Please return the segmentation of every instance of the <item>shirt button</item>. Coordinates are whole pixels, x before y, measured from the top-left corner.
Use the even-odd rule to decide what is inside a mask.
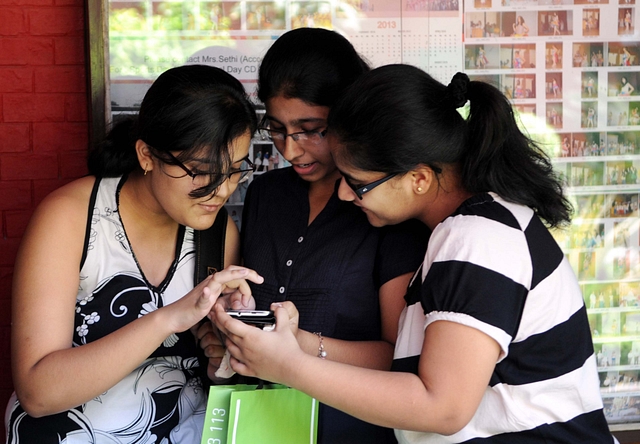
[[[301,243],[302,242],[304,238],[302,236],[298,238],[298,242]]]
[[[292,260],[288,260],[286,263],[287,266],[291,266],[292,264]]]
[[[280,287],[279,289],[279,293],[282,294],[285,292],[285,287]]]

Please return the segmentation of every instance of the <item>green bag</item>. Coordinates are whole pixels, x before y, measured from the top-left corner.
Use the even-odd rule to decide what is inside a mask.
[[[263,386],[238,384],[240,385],[229,385],[211,386],[201,444],[246,444],[267,443],[290,444],[317,444],[318,401],[299,391],[279,384],[268,384]]]

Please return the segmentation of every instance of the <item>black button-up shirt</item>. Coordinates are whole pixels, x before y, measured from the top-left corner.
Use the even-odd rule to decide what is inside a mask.
[[[250,283],[258,309],[268,309],[272,302],[290,300],[295,304],[300,314],[299,328],[312,332],[320,332],[327,337],[346,340],[381,340],[381,323],[378,291],[381,286],[394,278],[417,269],[424,258],[429,229],[419,221],[410,221],[399,225],[380,228],[371,226],[362,210],[351,203],[339,200],[336,190],[321,213],[308,225],[309,211],[308,183],[299,178],[292,167],[270,171],[255,178],[247,191],[243,212],[241,236],[244,265],[257,271],[265,280],[263,284],[257,285]],[[321,441],[332,444],[390,442],[385,439],[372,438],[377,433],[381,436],[379,429],[333,409],[322,409],[319,427]]]

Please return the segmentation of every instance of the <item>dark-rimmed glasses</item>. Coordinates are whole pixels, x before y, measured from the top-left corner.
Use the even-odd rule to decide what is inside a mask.
[[[201,186],[206,185],[213,176],[218,176],[219,183],[221,184],[228,179],[231,183],[238,184],[246,182],[256,169],[256,166],[249,160],[248,156],[241,160],[242,162],[240,169],[232,169],[231,171],[217,175],[206,172],[193,171],[186,166],[172,154],[168,151],[164,152],[170,157],[173,163],[184,171],[186,175],[178,176],[164,173],[173,178],[181,178],[187,176],[191,177],[194,186]]]
[[[357,187],[352,183],[348,177],[344,176],[343,177],[348,186],[353,190],[357,197],[361,200],[363,199],[363,195],[378,186],[398,175],[398,173],[392,173],[380,179],[362,186],[361,187]]]
[[[380,179],[360,187],[356,187],[350,180],[347,176],[343,176],[347,184],[354,192],[360,200],[362,200],[362,196],[376,187],[380,185],[394,177],[400,173],[392,173]],[[436,174],[436,175],[442,173],[442,169],[434,165],[428,165]]]
[[[286,138],[290,137],[300,145],[318,145],[323,141],[327,132],[326,127],[323,131],[315,130],[294,132],[289,134],[282,130],[273,129],[268,126],[266,119],[263,119],[258,129],[259,134],[264,138],[268,138],[277,146],[281,147],[285,145]]]

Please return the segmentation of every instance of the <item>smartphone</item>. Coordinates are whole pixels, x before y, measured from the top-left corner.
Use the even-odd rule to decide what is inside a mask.
[[[276,319],[273,311],[263,310],[235,310],[227,309],[226,312],[232,317],[242,321],[247,324],[256,326],[266,331],[272,331],[275,327]]]

